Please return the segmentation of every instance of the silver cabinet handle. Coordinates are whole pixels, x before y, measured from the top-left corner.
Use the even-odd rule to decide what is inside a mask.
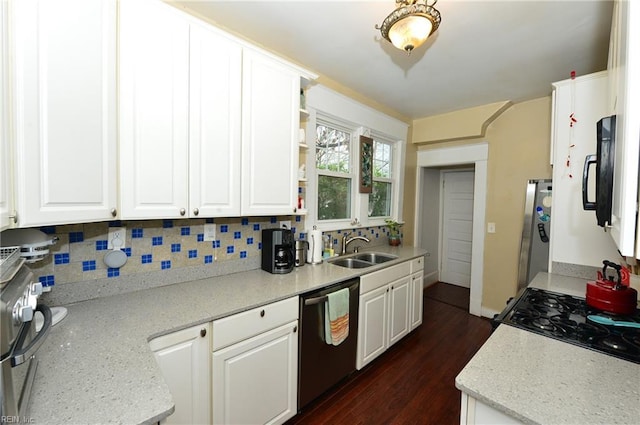
[[[265,311],[264,309],[260,311],[260,317],[264,317],[265,315]]]
[[[200,335],[201,337],[205,337],[207,333],[206,328],[204,328],[200,330]]]
[[[110,212],[113,218],[114,216],[114,219],[117,215],[117,210],[116,208],[112,208]]]
[[[186,214],[186,210],[185,208],[181,208],[179,212],[181,216],[184,216]]]
[[[193,213],[195,216],[198,216],[199,212],[199,209],[198,208],[194,208]]]

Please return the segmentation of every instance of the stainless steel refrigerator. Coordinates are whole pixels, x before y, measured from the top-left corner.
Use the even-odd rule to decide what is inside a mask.
[[[518,289],[525,287],[540,272],[547,272],[549,262],[550,228],[552,215],[551,213],[552,183],[551,179],[529,180],[526,189],[523,232],[522,233],[518,277]]]

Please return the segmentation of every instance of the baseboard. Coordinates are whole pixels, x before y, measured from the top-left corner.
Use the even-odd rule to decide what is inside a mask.
[[[501,313],[500,312],[489,308],[483,307],[481,309],[481,317],[485,317],[491,319],[497,314]]]
[[[423,280],[423,287],[427,287],[432,285],[438,282],[438,271],[433,271],[435,272],[428,273],[424,275]]]

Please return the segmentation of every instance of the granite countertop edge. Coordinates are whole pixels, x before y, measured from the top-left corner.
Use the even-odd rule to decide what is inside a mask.
[[[363,269],[350,269],[330,264],[308,265],[296,268],[289,274],[270,274],[260,269],[157,287],[129,293],[109,296],[67,305],[68,316],[51,330],[37,354],[39,362],[30,404],[29,418],[38,423],[102,423],[150,424],[158,422],[173,413],[174,405],[171,395],[149,346],[149,341],[160,336],[328,286],[426,255],[426,250],[414,247],[396,247],[378,246],[370,250],[397,255],[397,259]]]
[[[526,424],[638,424],[640,416],[640,365],[554,339],[542,336],[501,323],[455,379],[456,387],[473,398]],[[540,273],[529,286],[584,297],[586,280],[544,273]]]

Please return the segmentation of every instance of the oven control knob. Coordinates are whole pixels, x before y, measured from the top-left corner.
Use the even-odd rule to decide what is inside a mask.
[[[32,282],[30,286],[30,292],[32,296],[36,296],[36,297],[40,296],[43,292],[43,286],[41,282]]]
[[[34,309],[29,305],[23,305],[19,302],[13,310],[13,319],[16,324],[20,324],[28,322],[33,319],[33,315]]]

